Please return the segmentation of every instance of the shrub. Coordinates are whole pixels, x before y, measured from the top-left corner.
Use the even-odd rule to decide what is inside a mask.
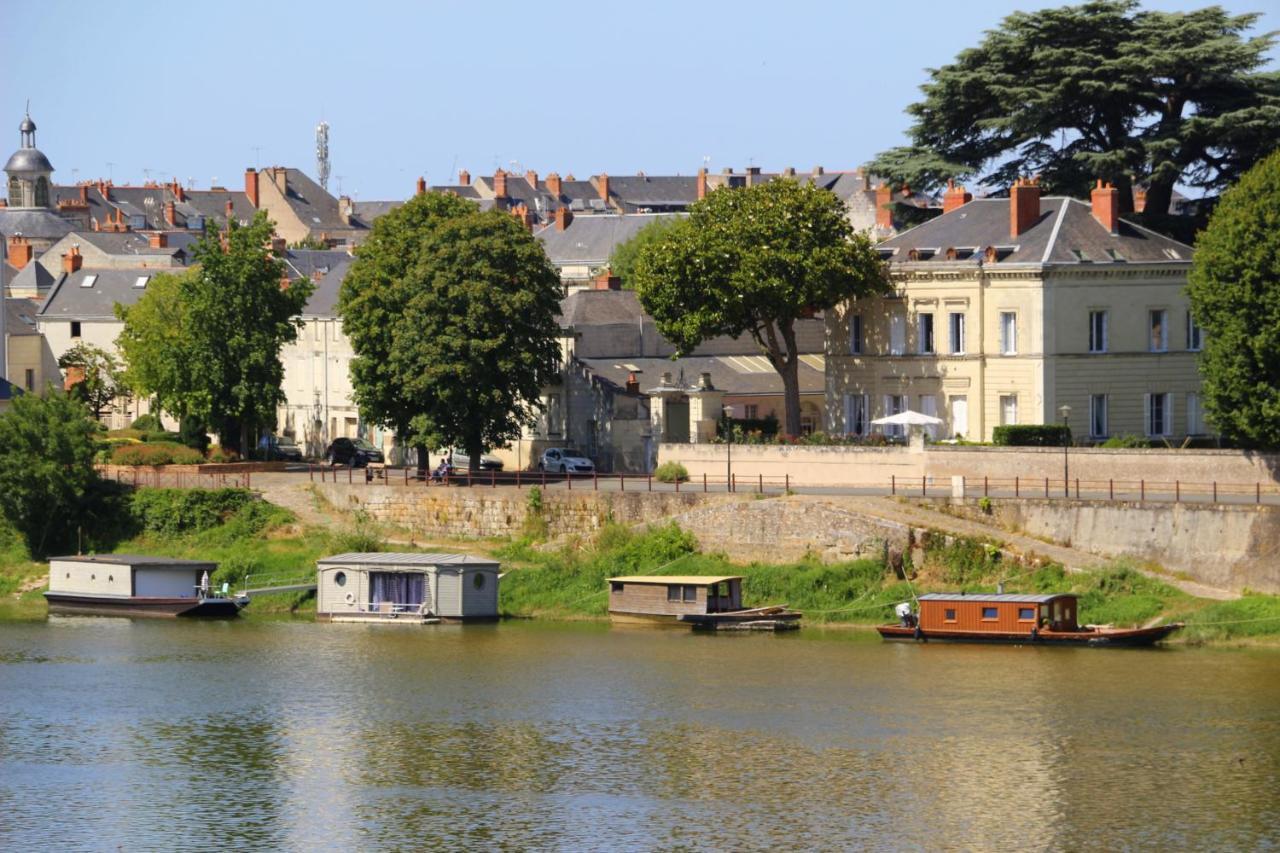
[[[330,538],[333,550],[341,553],[379,552],[383,550],[385,545],[380,529],[369,514],[363,510],[357,510],[353,515],[353,523],[351,527],[331,534]]]
[[[219,445],[214,445],[209,448],[207,455],[207,461],[214,463],[229,463],[238,462],[240,458],[238,453],[234,449],[224,448]]]
[[[775,416],[771,415],[764,418],[734,418],[727,422],[732,425],[733,433],[733,439],[735,443],[746,443],[742,437],[755,433],[764,439],[770,439],[779,433],[779,421]],[[717,424],[717,433],[722,439],[725,435],[725,429],[726,421],[722,418]]]
[[[1152,443],[1144,438],[1136,435],[1128,434],[1111,436],[1104,442],[1100,446],[1104,448],[1121,449],[1150,448]]]
[[[685,481],[689,480],[689,474],[686,468],[680,462],[665,462],[658,466],[654,473],[654,478],[663,483],[671,483]]]
[[[145,465],[150,466],[174,464],[201,464],[205,458],[197,451],[172,442],[155,442],[157,443],[131,444],[118,447],[112,452],[111,463],[119,465]]]
[[[1061,447],[1071,442],[1070,428],[1059,424],[1022,424],[1020,425],[1004,425],[995,427],[993,433],[993,444],[997,446],[1026,446]]]
[[[181,444],[204,453],[210,444],[207,425],[190,417],[186,417],[180,423],[178,438]]]
[[[157,415],[147,414],[140,416],[131,423],[130,428],[142,432],[160,432],[165,430],[160,418]]]
[[[249,505],[263,502],[247,489],[155,489],[149,488],[136,491],[132,497],[131,512],[145,530],[165,534],[177,534],[202,531],[222,524],[237,515]]]

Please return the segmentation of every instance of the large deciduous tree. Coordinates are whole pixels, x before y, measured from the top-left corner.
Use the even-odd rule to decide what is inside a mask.
[[[86,498],[97,478],[93,465],[95,427],[89,410],[83,402],[54,389],[46,395],[22,394],[13,399],[8,410],[0,416],[0,513],[23,537],[32,556],[41,559],[47,552],[47,548],[62,543],[90,513]]]
[[[59,367],[68,373],[68,378],[73,382],[72,391],[84,400],[95,419],[99,419],[117,397],[126,390],[123,381],[123,371],[118,360],[113,354],[91,344],[80,342],[64,353],[58,360]]]
[[[1245,446],[1272,449],[1280,447],[1280,151],[1264,159],[1223,195],[1196,247],[1188,289],[1193,314],[1205,333],[1201,362],[1206,413],[1222,435]]]
[[[297,338],[300,314],[314,286],[306,278],[285,285],[283,264],[271,252],[272,223],[262,211],[245,227],[231,221],[225,234],[208,233],[193,249],[197,266],[180,276],[156,276],[135,307],[117,306],[117,314],[126,324],[117,342],[128,366],[126,376],[132,389],[157,397],[163,409],[184,418],[194,418],[216,429],[224,446],[236,446],[245,454],[252,448],[252,437],[262,428],[274,428],[278,404],[283,403],[281,348]]]
[[[1122,209],[1130,209],[1133,181],[1146,186],[1146,210],[1154,219],[1167,213],[1175,183],[1218,192],[1280,143],[1280,73],[1264,71],[1274,34],[1246,35],[1258,19],[1258,14],[1229,15],[1219,5],[1189,12],[1140,11],[1136,0],[1098,0],[1077,5],[1011,14],[976,47],[961,51],[953,63],[931,70],[922,101],[909,105],[911,145],[881,153],[868,168],[918,189],[934,189],[950,178],[977,176],[984,185],[1003,189],[1021,175],[1038,175],[1050,191],[1083,197],[1096,177],[1119,187]]]
[[[471,203],[450,194],[424,193],[376,220],[371,236],[359,249],[340,290],[339,313],[356,355],[350,367],[355,399],[363,417],[394,430],[402,445],[421,449],[446,446],[464,447],[475,469],[483,451],[517,439],[539,405],[542,390],[555,376],[560,353],[558,315],[562,290],[557,273],[535,238],[515,218],[498,211],[481,212]]]
[[[685,355],[712,336],[750,334],[783,381],[785,407],[784,432],[796,436],[801,432],[796,320],[853,298],[887,292],[890,287],[883,265],[866,236],[852,232],[843,203],[831,193],[782,178],[748,188],[718,188],[690,207],[690,216],[675,223],[640,253],[634,268],[635,289],[642,305],[654,318],[659,330]]]
[[[622,286],[626,289],[634,289],[634,275],[636,260],[645,247],[661,240],[666,231],[676,221],[675,217],[656,218],[638,230],[630,239],[616,247],[611,254],[609,264],[611,273],[621,279]]]

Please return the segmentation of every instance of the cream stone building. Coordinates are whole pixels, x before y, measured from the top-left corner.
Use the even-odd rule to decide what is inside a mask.
[[[1099,184],[1088,203],[1064,197],[1041,197],[1039,185],[1024,180],[1011,188],[1010,197],[973,200],[960,186],[948,188],[943,215],[878,244],[897,290],[892,297],[852,301],[827,314],[826,369],[826,417],[829,430],[844,434],[867,434],[873,419],[910,408],[943,419],[934,436],[990,440],[996,425],[1061,423],[1063,405],[1076,440],[1100,441],[1123,433],[1173,441],[1207,433],[1196,357],[1204,338],[1191,316],[1185,290],[1192,248],[1119,218],[1118,191]]]

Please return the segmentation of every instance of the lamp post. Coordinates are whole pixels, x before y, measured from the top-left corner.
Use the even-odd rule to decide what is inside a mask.
[[[1063,428],[1064,464],[1064,496],[1068,498],[1070,494],[1069,479],[1069,418],[1071,410],[1071,405],[1063,404],[1058,410],[1062,420]]]
[[[731,462],[731,453],[733,433],[732,410],[729,406],[722,407],[722,418],[724,425],[724,433],[726,444],[726,491],[732,491]]]

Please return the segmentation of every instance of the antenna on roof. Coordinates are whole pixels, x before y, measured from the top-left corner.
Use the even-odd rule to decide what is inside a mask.
[[[335,176],[337,183],[337,193],[340,197],[342,194],[342,183],[345,176],[339,175]]]
[[[318,182],[323,190],[328,191],[328,183],[330,172],[329,143],[329,124],[322,119],[316,128],[316,157]]]
[[[251,146],[251,150],[255,151],[255,155],[254,162],[255,170],[260,168],[260,156],[261,146]]]

